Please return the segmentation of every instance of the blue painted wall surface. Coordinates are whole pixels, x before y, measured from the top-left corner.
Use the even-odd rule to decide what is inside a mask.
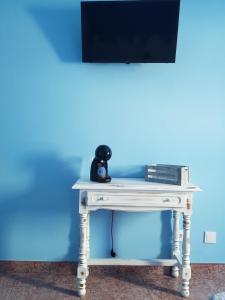
[[[195,196],[192,229],[192,262],[225,262],[225,235],[224,224],[225,194],[224,190],[225,138],[225,4],[224,0],[182,0],[176,64],[81,64],[79,1],[65,0],[0,0],[0,129],[1,140],[0,173],[0,260],[39,260],[48,261],[77,260],[79,239],[79,225],[77,195],[70,187],[79,176],[88,176],[90,162],[96,146],[102,143],[110,144],[113,153],[110,165],[111,176],[143,176],[143,164],[152,162],[190,165],[192,172],[192,181],[205,190]],[[115,219],[115,236],[116,250],[119,257],[168,257],[170,253],[170,213],[135,214],[131,213],[118,213]],[[109,228],[111,215],[107,212],[95,212],[91,218],[91,239],[92,257],[108,256],[110,249]],[[203,233],[204,229],[218,231],[218,243],[213,245],[203,244]]]

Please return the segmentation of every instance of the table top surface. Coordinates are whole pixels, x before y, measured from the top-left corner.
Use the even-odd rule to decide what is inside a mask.
[[[197,192],[202,190],[197,186],[190,183],[189,185],[183,186],[167,184],[148,182],[143,179],[145,178],[112,178],[111,182],[109,183],[101,183],[93,182],[88,179],[79,179],[72,187],[72,189],[87,190],[117,190],[122,191],[120,190],[139,191],[155,191],[182,192]]]

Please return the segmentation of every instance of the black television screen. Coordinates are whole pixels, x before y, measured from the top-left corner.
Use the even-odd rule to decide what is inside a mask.
[[[140,62],[163,63],[175,63],[179,13],[180,0],[143,0],[137,1],[81,1],[81,8],[82,38],[82,62]]]

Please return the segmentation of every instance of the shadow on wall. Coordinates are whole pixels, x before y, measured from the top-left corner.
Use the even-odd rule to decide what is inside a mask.
[[[31,15],[42,31],[48,40],[51,46],[54,50],[59,59],[63,62],[69,63],[74,62],[81,62],[81,29],[80,22],[81,24],[80,15],[80,6],[74,7],[49,7],[45,6],[41,7],[29,7],[28,11]]]
[[[161,225],[161,235],[160,233],[161,241],[161,246],[160,253],[158,256],[158,258],[170,258],[172,254],[172,228],[171,224],[172,218],[172,212],[170,211],[164,211],[160,213]]]
[[[47,154],[45,155],[31,157],[25,161],[25,166],[31,170],[32,182],[30,187],[24,194],[6,199],[1,200],[0,212],[1,216],[0,223],[1,232],[0,237],[0,257],[8,257],[6,252],[10,250],[9,240],[10,236],[8,230],[10,224],[15,228],[17,225],[15,219],[24,222],[23,229],[23,235],[28,235],[22,237],[21,243],[26,242],[32,243],[29,239],[30,234],[38,232],[41,237],[41,230],[44,230],[43,234],[46,238],[50,226],[50,234],[54,229],[55,221],[63,215],[70,217],[70,230],[69,235],[64,238],[68,239],[69,245],[67,252],[64,257],[59,257],[59,260],[69,261],[77,259],[79,242],[79,226],[78,203],[78,194],[71,189],[72,185],[80,175],[81,158],[73,158],[73,166],[75,166],[75,171],[70,167],[71,163],[66,162],[54,154]],[[62,238],[62,233],[57,233],[57,229],[60,230],[57,226],[55,228],[54,237],[49,236],[49,241],[51,244],[51,239],[61,235]],[[45,253],[46,246],[41,242],[39,248],[41,253]],[[58,241],[53,240],[52,245],[64,242],[60,237]],[[26,248],[35,251],[35,246],[31,244]],[[24,253],[24,260],[26,260],[28,253]],[[28,224],[35,226],[32,228],[28,228]],[[39,223],[41,228],[35,228]],[[45,222],[44,226],[40,222]],[[34,237],[33,244],[35,240],[35,235]]]
[[[61,243],[68,246],[66,253],[62,256],[58,256],[53,260],[68,261],[76,261],[78,257],[79,245],[79,228],[78,191],[72,190],[72,185],[80,176],[81,162],[81,158],[75,157],[72,162],[65,161],[55,154],[50,153],[42,155],[33,156],[25,160],[25,167],[31,170],[32,181],[28,190],[20,195],[1,200],[0,211],[0,257],[8,260],[10,248],[16,244],[15,238],[21,243],[30,243],[21,247],[18,245],[19,256],[24,260],[32,259],[32,255],[43,260],[45,253],[48,261],[48,257],[54,257],[54,253],[47,253],[54,247],[60,246]],[[159,257],[164,258],[170,257],[171,235],[171,212],[161,212],[161,249]],[[106,256],[108,256],[111,243],[108,230],[111,220],[111,214],[108,212],[103,213],[100,211],[93,214],[92,220],[94,223],[105,224],[104,236],[99,241],[101,245],[96,245],[94,236],[92,245],[105,249]],[[109,174],[115,177],[142,177],[140,171],[140,167],[134,168],[122,167],[116,168]],[[69,231],[68,235],[64,237],[59,224],[56,224],[57,220],[61,221],[63,216],[63,223],[69,221]],[[21,232],[21,242],[18,236],[10,237],[11,231],[16,229],[16,232]],[[49,238],[48,242],[51,246],[44,245],[49,234]],[[116,224],[119,231],[120,224]],[[19,220],[20,224],[15,223]],[[29,226],[35,226],[31,229]],[[37,244],[39,249],[35,248]],[[19,259],[13,257],[10,259]],[[39,226],[40,223],[40,228],[34,228]],[[35,234],[39,234],[38,238]]]

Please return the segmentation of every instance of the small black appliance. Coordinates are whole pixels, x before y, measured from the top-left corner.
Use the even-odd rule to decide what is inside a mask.
[[[112,152],[109,146],[105,145],[101,145],[97,147],[95,153],[95,157],[92,162],[91,166],[90,175],[90,180],[93,181],[101,183],[107,183],[111,181],[111,177],[108,174],[108,165],[107,161],[111,158],[112,154]]]

